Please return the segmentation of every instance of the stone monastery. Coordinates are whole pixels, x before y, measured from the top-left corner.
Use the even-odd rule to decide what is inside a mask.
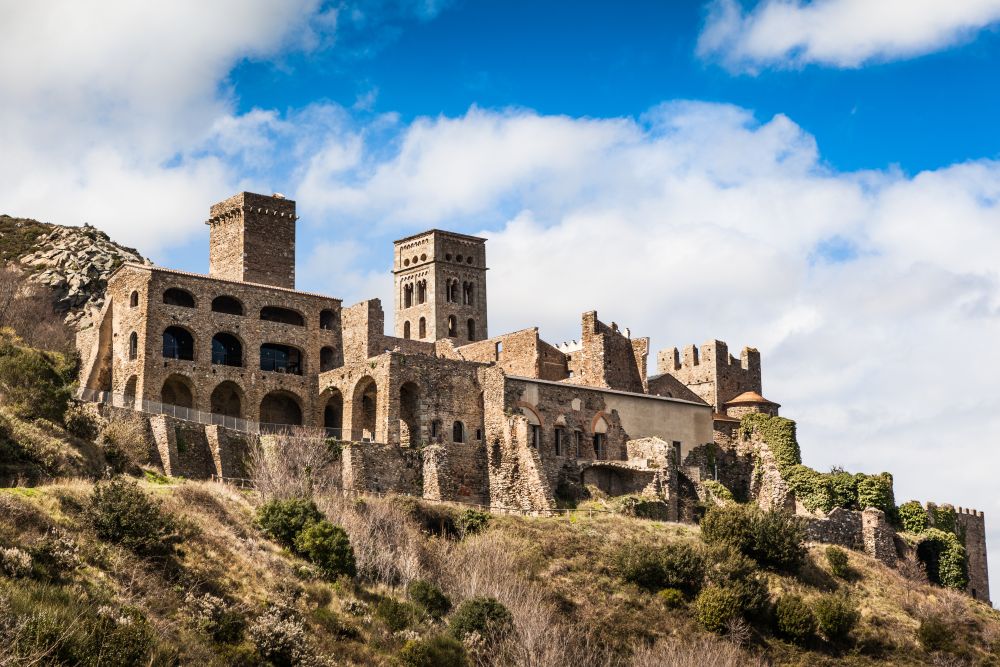
[[[301,426],[342,441],[342,485],[352,490],[407,493],[427,498],[484,504],[495,510],[545,511],[596,488],[608,495],[640,494],[664,501],[668,520],[693,520],[717,483],[737,497],[808,514],[813,538],[862,549],[892,564],[900,547],[880,510],[851,511],[837,508],[825,516],[805,511],[781,476],[767,444],[742,432],[740,419],[753,412],[777,416],[779,405],[762,396],[760,354],[747,346],[736,358],[722,341],[663,350],[656,355],[656,374],[647,374],[649,341],[598,319],[597,312],[583,312],[579,340],[555,346],[541,339],[537,327],[493,336],[488,329],[486,248],[484,239],[435,229],[393,243],[393,335],[386,335],[383,306],[377,298],[346,307],[337,298],[295,290],[295,202],[280,196],[243,192],[210,207],[210,264],[207,276],[134,263],[123,264],[109,279],[105,303],[78,341],[84,360],[81,382],[85,398],[148,413],[155,459],[169,475],[241,477],[248,435]],[[988,597],[984,521],[981,512],[959,508],[955,515],[967,542],[971,595]]]

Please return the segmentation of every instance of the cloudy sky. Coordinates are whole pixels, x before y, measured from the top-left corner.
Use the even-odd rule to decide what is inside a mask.
[[[555,343],[579,336],[579,314],[589,309],[653,339],[654,349],[717,338],[763,352],[766,394],[798,421],[805,460],[815,467],[894,472],[898,501],[915,497],[985,510],[994,562],[1000,562],[1000,275],[1000,0],[790,0],[617,3],[442,0],[178,0],[158,3],[0,0],[0,212],[65,224],[93,223],[163,265],[207,271],[207,206],[241,189],[284,193],[299,202],[298,286],[355,301],[390,294],[390,240],[434,226],[488,236],[491,333],[536,325]]]

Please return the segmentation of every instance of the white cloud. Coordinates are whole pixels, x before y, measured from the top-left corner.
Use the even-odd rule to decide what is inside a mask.
[[[713,0],[709,6],[708,17],[698,45],[699,55],[719,59],[730,69],[752,71],[764,67],[797,67],[814,64],[845,68],[858,67],[866,63],[903,59],[930,53],[966,41],[983,29],[1000,22],[1000,0],[962,0],[955,2],[935,0],[816,0],[809,2],[798,0],[761,0],[752,10],[744,11],[738,0]]]
[[[988,434],[1000,431],[1000,388],[995,377],[994,347],[1000,338],[1000,163],[983,159],[909,176],[896,170],[842,173],[824,166],[812,136],[783,115],[758,123],[749,111],[728,106],[682,102],[659,106],[638,119],[575,119],[520,110],[490,111],[474,108],[459,118],[423,118],[406,127],[392,122],[378,129],[344,133],[317,152],[296,195],[301,207],[315,207],[311,217],[335,220],[338,232],[360,224],[383,223],[382,235],[401,235],[440,225],[488,236],[490,331],[496,333],[538,324],[545,338],[556,343],[579,335],[579,313],[592,308],[638,335],[652,335],[654,349],[720,337],[737,349],[749,343],[763,350],[766,395],[784,404],[783,413],[799,421],[806,462],[822,469],[838,463],[862,471],[889,470],[895,474],[899,501],[914,497],[987,510],[992,551],[1000,554],[1000,506],[993,477],[1000,458]],[[351,270],[356,276],[327,276],[322,285],[344,285],[343,296],[388,293],[390,275]],[[332,265],[327,248],[318,266]]]

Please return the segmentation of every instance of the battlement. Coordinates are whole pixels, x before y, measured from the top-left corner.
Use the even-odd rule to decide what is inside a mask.
[[[295,224],[297,220],[295,202],[277,193],[270,196],[246,192],[242,192],[212,206],[206,224],[210,226],[209,275],[219,278],[270,285],[293,289],[295,282]]]
[[[760,353],[756,348],[744,347],[738,359],[730,354],[727,343],[713,339],[699,348],[692,344],[681,348],[674,347],[661,350],[657,356],[657,373],[674,376],[716,409],[718,413],[723,413],[725,403],[740,394],[749,391],[761,393],[761,370]]]

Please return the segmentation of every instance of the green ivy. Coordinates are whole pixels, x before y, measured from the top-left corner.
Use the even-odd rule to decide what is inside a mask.
[[[911,500],[900,505],[897,509],[897,515],[901,526],[904,531],[916,534],[921,534],[929,527],[928,514],[919,502],[915,500]]]
[[[966,551],[955,534],[935,528],[928,528],[924,533],[917,549],[918,556],[925,565],[928,577],[933,583],[959,590],[964,590],[968,584],[967,558]]]
[[[731,502],[736,501],[731,491],[721,483],[715,480],[707,480],[702,483],[711,499],[719,501]]]
[[[857,503],[860,510],[870,507],[882,510],[886,515],[887,519],[894,523],[896,522],[896,508],[893,487],[893,477],[888,471],[874,475],[868,475],[861,473],[855,475],[857,482]]]
[[[804,465],[794,465],[783,471],[783,477],[795,494],[796,498],[810,511],[817,511],[828,512],[837,506],[833,497],[829,476],[818,472]]]
[[[947,506],[940,507],[938,506],[932,506],[930,510],[930,523],[933,527],[943,531],[957,534],[957,529],[956,514],[954,508]]]
[[[759,413],[752,413],[744,416],[741,421],[740,429],[745,437],[751,437],[755,435],[764,441],[774,454],[779,470],[783,471],[787,468],[801,464],[801,453],[796,437],[796,425],[793,420]]]

